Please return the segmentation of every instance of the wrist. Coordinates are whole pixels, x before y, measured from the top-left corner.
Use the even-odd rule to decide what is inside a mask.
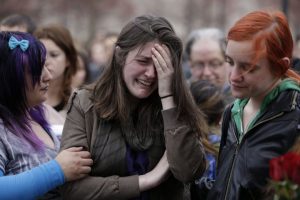
[[[168,95],[160,96],[160,99],[168,98],[169,97],[173,97],[173,94],[166,94]]]
[[[147,181],[147,177],[146,179],[145,175],[140,175],[138,178],[139,184],[139,188],[140,192],[143,192],[149,189],[149,187]]]
[[[158,185],[156,182],[154,177],[156,177],[152,175],[154,174],[151,175],[151,172],[149,172],[143,175],[139,175],[139,184],[140,190],[141,192],[146,191],[155,187]]]

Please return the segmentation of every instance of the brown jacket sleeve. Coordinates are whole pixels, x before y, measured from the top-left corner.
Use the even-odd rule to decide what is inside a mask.
[[[138,176],[118,177],[120,176],[100,177],[96,177],[88,176],[88,177],[75,181],[66,183],[62,188],[62,194],[64,199],[80,200],[85,199],[85,200],[98,199],[104,200],[107,199],[127,199],[135,197],[139,195]],[[68,114],[64,126],[61,144],[61,150],[73,147],[83,146],[85,149],[90,150],[90,144],[93,132],[92,128],[94,123],[91,116],[92,111],[88,93],[83,90],[75,91],[69,102]]]
[[[177,120],[175,116],[177,117],[176,108],[171,108],[173,109],[163,110],[162,113],[164,122],[165,144],[166,142],[167,157],[170,167],[170,169],[176,179],[183,182],[188,182],[200,177],[204,172],[206,168],[206,161],[205,156],[204,149],[201,142],[196,136],[196,134],[188,124],[187,122]]]

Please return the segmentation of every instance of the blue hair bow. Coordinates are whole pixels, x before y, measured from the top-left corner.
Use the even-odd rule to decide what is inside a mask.
[[[22,50],[24,52],[28,49],[29,45],[29,41],[24,39],[20,40],[21,41],[17,40],[14,36],[11,36],[8,42],[9,47],[11,50],[17,47],[18,45]]]

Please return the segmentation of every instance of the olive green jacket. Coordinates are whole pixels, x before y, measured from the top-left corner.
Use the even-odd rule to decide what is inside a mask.
[[[105,123],[97,116],[90,98],[92,93],[82,88],[82,90],[76,91],[70,99],[68,112],[62,135],[61,150],[71,147],[81,146],[90,151],[94,162],[90,176],[77,181],[66,183],[62,188],[62,192],[64,199],[83,200],[99,199],[104,200],[109,199],[113,200],[120,199],[128,199],[140,196],[138,179],[138,175],[126,176],[126,145],[121,133],[119,125],[115,123]],[[176,120],[176,108],[166,110],[162,110],[162,114],[164,123],[164,130],[165,144],[159,146],[153,145],[148,149],[149,165],[149,171],[154,168],[159,161],[166,148],[171,175],[166,181],[156,188],[149,191],[150,199],[175,200],[179,200],[183,199],[184,193],[184,183],[186,183],[200,177],[205,170],[206,164],[203,146],[196,136],[187,122]],[[95,149],[100,152],[95,157]]]

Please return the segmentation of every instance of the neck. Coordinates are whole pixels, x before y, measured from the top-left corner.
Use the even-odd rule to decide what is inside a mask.
[[[276,79],[266,90],[258,95],[257,96],[251,97],[248,103],[248,104],[250,103],[252,104],[254,108],[258,108],[259,109],[264,99],[276,86],[280,84],[281,80],[282,79]]]
[[[63,87],[62,85],[63,83],[62,79],[57,79],[59,80],[55,80],[51,81],[48,90],[48,97],[46,101],[46,103],[53,107],[54,106],[58,105],[62,100],[61,91]]]
[[[135,110],[138,106],[141,100],[142,99],[139,99],[131,95],[129,95],[128,100],[127,102],[131,104],[128,105],[130,105],[130,109],[131,111]]]

